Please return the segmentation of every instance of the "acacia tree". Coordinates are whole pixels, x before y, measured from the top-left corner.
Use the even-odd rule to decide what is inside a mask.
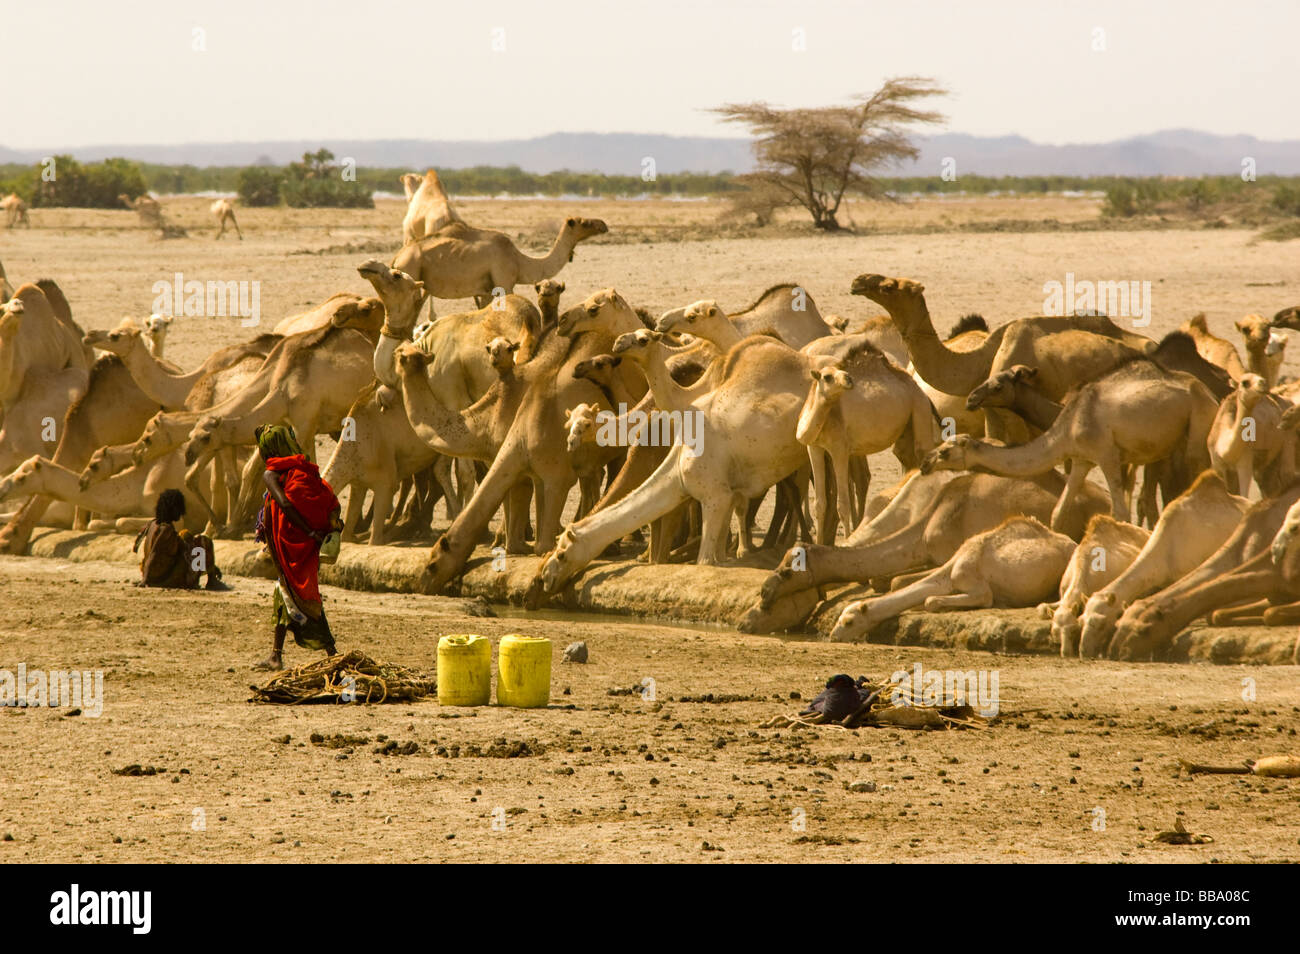
[[[726,104],[711,110],[729,121],[749,126],[756,137],[753,147],[758,169],[739,178],[750,194],[739,202],[748,208],[799,205],[810,213],[817,228],[833,232],[841,227],[836,216],[847,192],[877,197],[883,191],[870,172],[876,168],[914,158],[920,153],[905,133],[908,126],[943,122],[943,114],[918,108],[914,103],[928,97],[944,94],[948,91],[929,78],[911,76],[888,79],[874,94],[858,96],[847,106],[781,109],[764,102]]]

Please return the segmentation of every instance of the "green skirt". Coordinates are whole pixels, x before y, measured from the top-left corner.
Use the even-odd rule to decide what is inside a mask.
[[[295,641],[300,647],[311,650],[323,650],[331,654],[335,653],[335,643],[322,607],[320,619],[306,618],[305,622],[300,623],[293,618],[285,602],[280,584],[273,589],[273,623],[276,627],[283,626],[292,634]]]

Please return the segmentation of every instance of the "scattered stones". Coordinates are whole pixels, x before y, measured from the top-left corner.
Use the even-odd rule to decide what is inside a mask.
[[[872,793],[877,791],[877,786],[875,782],[871,781],[860,780],[852,782],[848,786],[848,791],[858,793]]]
[[[571,663],[584,664],[588,662],[589,654],[587,644],[583,641],[577,641],[568,645],[563,652],[562,662],[567,663]]]
[[[112,770],[113,774],[121,776],[131,777],[154,776],[160,774],[165,774],[167,770],[164,768],[152,766],[143,766],[139,764],[132,764],[119,769]]]

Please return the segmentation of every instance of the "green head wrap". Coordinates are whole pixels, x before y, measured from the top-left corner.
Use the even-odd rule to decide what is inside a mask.
[[[264,461],[274,458],[306,454],[298,443],[294,429],[290,426],[277,424],[259,426],[255,431],[255,437],[260,454]]]

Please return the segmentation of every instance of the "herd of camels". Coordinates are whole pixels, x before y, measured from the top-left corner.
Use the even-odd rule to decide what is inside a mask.
[[[247,341],[222,348],[188,371],[163,357],[170,320],[159,316],[84,334],[56,282],[45,279],[12,287],[0,269],[0,551],[24,553],[36,523],[133,531],[146,521],[162,489],[182,487],[193,527],[225,538],[249,532],[260,497],[259,462],[251,449],[255,425],[287,420],[309,449],[323,433],[338,441],[322,473],[339,493],[348,488],[344,539],[375,544],[428,533],[439,501],[452,522],[436,541],[420,582],[432,594],[456,581],[502,511],[494,546],[543,556],[526,598],[536,608],[602,555],[636,552],[643,561],[718,563],[784,553],[737,626],[750,633],[801,628],[836,588],[870,585],[840,613],[831,638],[851,640],[904,611],[1039,606],[1067,657],[1160,658],[1193,620],[1300,622],[1300,383],[1279,380],[1288,329],[1300,328],[1300,307],[1237,320],[1241,351],[1197,316],[1158,342],[1097,315],[1019,318],[993,330],[972,314],[941,338],[918,282],[863,273],[850,288],[881,311],[855,320],[822,315],[802,285],[775,285],[738,313],[704,299],[654,317],[606,287],[565,308],[559,274],[580,242],[608,231],[602,220],[567,218],[547,255],[526,256],[506,235],[466,224],[431,171],[403,177],[408,203],[401,248],[390,262],[366,261],[356,269],[374,295],[343,292]],[[700,443],[601,441],[602,418],[677,411],[698,423]],[[868,458],[892,451],[905,473],[895,487],[872,489]],[[432,299],[475,298],[477,309],[433,318]],[[222,232],[235,213],[224,199],[212,208]],[[126,200],[142,215],[159,215],[156,200]],[[577,513],[565,527],[563,511],[576,484]]]

